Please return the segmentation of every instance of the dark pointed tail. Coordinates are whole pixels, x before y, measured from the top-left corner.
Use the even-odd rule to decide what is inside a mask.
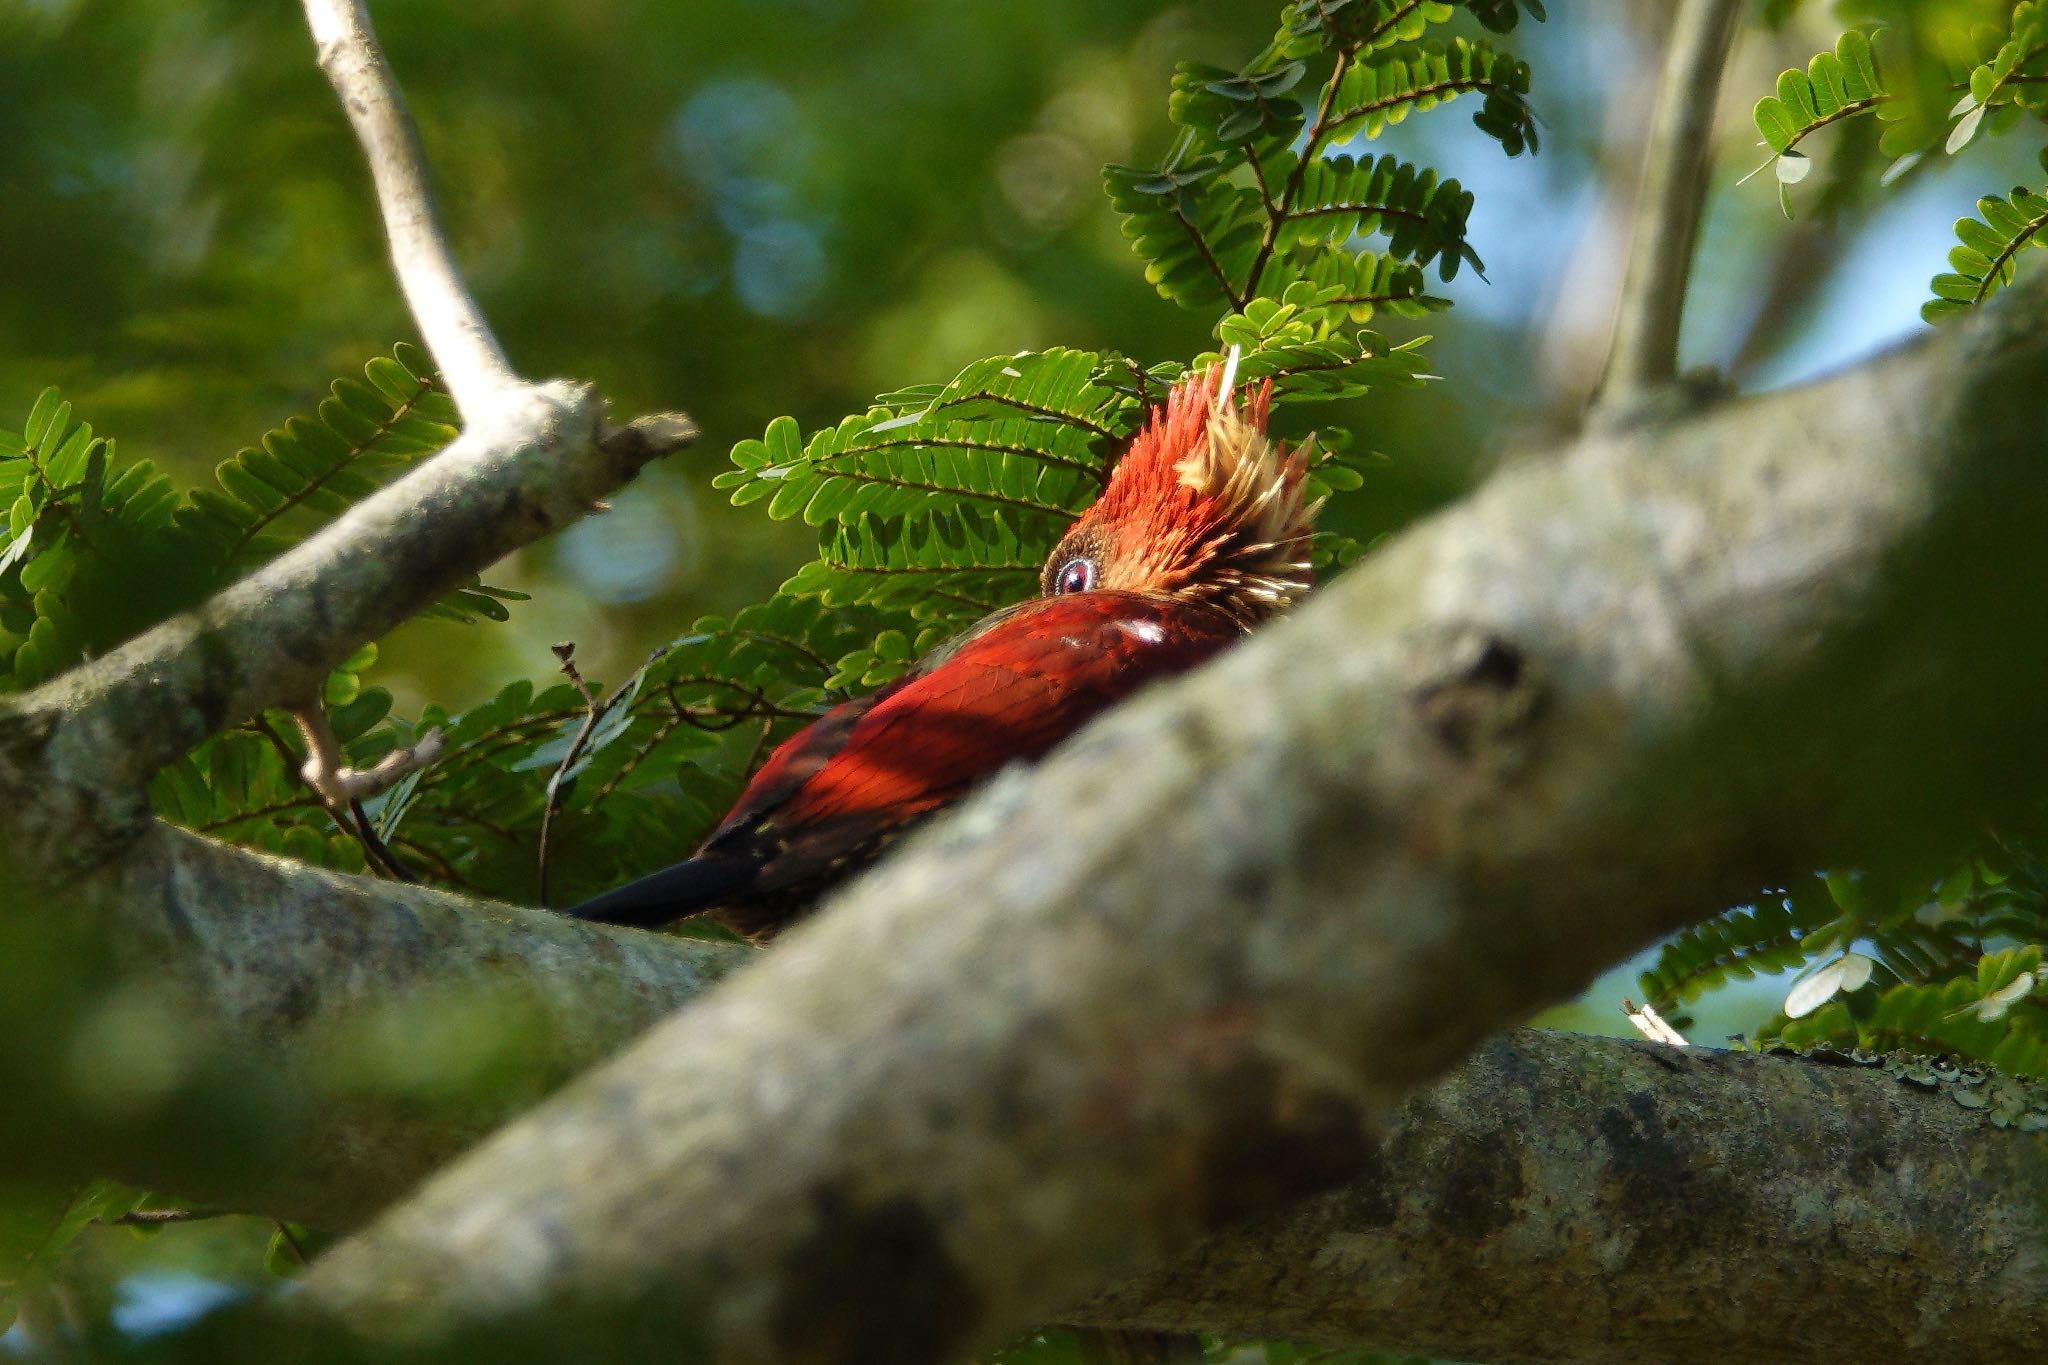
[[[576,918],[645,928],[661,925],[711,909],[747,885],[754,870],[748,863],[728,858],[699,857],[678,863],[561,912]]]

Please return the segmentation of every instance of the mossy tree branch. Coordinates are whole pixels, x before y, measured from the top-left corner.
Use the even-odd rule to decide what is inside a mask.
[[[356,1225],[485,1134],[757,954],[737,945],[658,937],[511,906],[486,904],[408,884],[306,868],[158,824],[81,890],[92,925],[117,925],[117,959],[72,1032],[88,1041],[11,1080],[0,1146],[35,1167],[111,1176],[201,1202],[338,1230]],[[94,1045],[96,1018],[154,1023]],[[110,1077],[121,1093],[81,1082],[81,1067]],[[33,1023],[0,1006],[17,1037]]]
[[[1995,1126],[1966,1089],[1894,1079],[1885,1069],[1523,1031],[1488,1040],[1474,1057],[1402,1107],[1363,1173],[1337,1189],[1227,1233],[1092,1300],[1075,1315],[1090,1323],[1129,1328],[1193,1327],[1235,1338],[1358,1344],[1446,1359],[1628,1365],[1645,1360],[1765,1359],[1792,1364],[1907,1357],[1935,1362],[2039,1358],[2048,1347],[2048,1275],[2038,1256],[2048,1225],[2048,1140]]]
[[[1497,1040],[1399,1110],[1378,1153],[1344,1186],[1211,1240],[1062,1314],[1092,1325],[1379,1346],[1449,1357],[1636,1361],[1690,1353],[1823,1360],[1875,1355],[1871,1342],[1906,1343],[1929,1359],[2027,1358],[2039,1351],[2048,1279],[2027,1269],[2048,1195],[2048,1154],[2041,1137],[1994,1127],[1985,1112],[1875,1069],[1523,1032]],[[66,1096],[15,1090],[6,1148],[39,1168],[109,1169],[149,1187],[204,1193],[212,1204],[336,1228],[349,1226],[405,1191],[503,1118],[755,953],[648,935],[605,932],[549,914],[480,908],[437,893],[312,872],[170,832],[120,895],[169,906],[145,950],[169,966],[189,1008],[183,1081],[116,1133],[79,1126]],[[481,1029],[499,1043],[439,1074],[417,1075],[420,1052]],[[1815,1327],[1811,1302],[1831,1294],[1858,1308]],[[1703,1313],[1702,1297],[1742,1311]]]

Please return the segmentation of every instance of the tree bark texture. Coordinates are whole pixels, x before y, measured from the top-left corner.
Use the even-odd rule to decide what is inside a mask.
[[[2042,1359],[2048,1341],[2048,1139],[1991,1123],[1981,1089],[1930,1076],[1902,1080],[1877,1067],[1522,1032],[1488,1041],[1471,1060],[1403,1106],[1365,1172],[1336,1190],[1228,1232],[1089,1301],[1077,1316],[1090,1323],[1138,1328],[1185,1325],[1235,1338],[1356,1343],[1447,1359],[1628,1365],[1647,1360],[1814,1362],[1900,1358],[1952,1362]],[[2043,1119],[2043,1091],[2025,1086],[2028,1111]]]

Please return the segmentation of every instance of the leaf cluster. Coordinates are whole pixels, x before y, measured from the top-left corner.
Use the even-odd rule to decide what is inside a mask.
[[[180,491],[147,460],[126,461],[51,388],[38,397],[17,433],[0,431],[0,495],[8,509],[0,556],[0,690],[30,687],[187,606],[277,555],[453,437],[454,410],[413,347],[405,346],[368,364],[363,379],[340,378],[315,412],[293,419],[218,466],[215,486]],[[475,583],[436,605],[431,614],[462,619],[505,616],[503,602],[517,595]]]
[[[1937,876],[1891,881],[1840,870],[1817,876],[1688,930],[1665,944],[1639,984],[1652,1003],[1676,1018],[1684,1003],[1733,980],[1797,971],[1778,1011],[1757,1033],[1759,1043],[1948,1055],[1991,1065],[2017,1076],[2048,1077],[2048,982],[2041,970],[2041,944],[2048,941],[2048,867],[2019,843],[2008,841]]]
[[[1472,197],[1459,183],[1396,159],[1335,151],[1455,99],[1478,100],[1474,121],[1514,156],[1537,145],[1528,66],[1484,41],[1432,33],[1463,9],[1489,28],[1509,31],[1524,12],[1542,18],[1541,4],[1452,4],[1412,0],[1298,0],[1283,12],[1279,32],[1266,50],[1240,70],[1183,62],[1174,75],[1168,113],[1179,134],[1169,155],[1155,167],[1111,166],[1104,172],[1107,190],[1150,280],[1164,297],[1190,307],[1241,310],[1258,297],[1281,298],[1292,285],[1308,281],[1342,296],[1319,313],[1326,327],[1368,320],[1376,309],[1412,317],[1443,305],[1427,291],[1423,268],[1434,264],[1442,281],[1481,262],[1466,235]],[[1362,237],[1384,237],[1384,250],[1364,250]]]
[[[1044,559],[1064,530],[1103,487],[1114,455],[1187,367],[1173,363],[1146,367],[1115,352],[1056,349],[977,361],[948,382],[882,394],[869,410],[805,437],[788,417],[733,450],[734,468],[716,477],[738,505],[765,503],[770,517],[801,517],[820,528],[819,556],[785,582],[779,598],[817,599],[829,608],[870,608],[883,633],[877,644],[846,655],[828,680],[833,686],[871,687],[899,675],[927,650],[984,615],[1033,594]],[[1425,372],[1416,344],[1391,345],[1372,333],[1332,333],[1322,324],[1342,287],[1298,282],[1283,300],[1260,298],[1218,323],[1223,346],[1238,348],[1241,381],[1272,380],[1277,406],[1355,397],[1380,387],[1418,384]],[[1356,491],[1364,482],[1336,435],[1324,434],[1311,450],[1310,496],[1325,497]],[[1341,562],[1361,547],[1332,535],[1319,546],[1323,563]],[[1197,368],[1221,360],[1217,353],[1194,358]]]
[[[1871,114],[1883,126],[1877,149],[1892,162],[1882,181],[1887,185],[1912,173],[1934,154],[1955,155],[1984,135],[2005,135],[2048,119],[2048,0],[2017,0],[1995,30],[1958,24],[1975,56],[1963,60],[1915,47],[1919,26],[1846,31],[1831,51],[1815,55],[1806,68],[1782,72],[1774,93],[1757,101],[1753,118],[1772,159],[1786,216],[1792,213],[1791,187],[1805,180],[1812,166],[1801,144],[1823,129]],[[1966,311],[2012,281],[2018,259],[2048,225],[2043,192],[2019,185],[2006,194],[1979,198],[1976,217],[1958,218],[1949,271],[1934,275],[1922,316],[1935,322]],[[2039,154],[2048,171],[2048,145]]]

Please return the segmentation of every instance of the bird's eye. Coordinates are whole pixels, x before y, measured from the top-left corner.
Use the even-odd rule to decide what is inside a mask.
[[[1055,579],[1054,590],[1057,595],[1084,592],[1094,587],[1097,576],[1096,566],[1090,559],[1076,558],[1067,562],[1059,571]]]

